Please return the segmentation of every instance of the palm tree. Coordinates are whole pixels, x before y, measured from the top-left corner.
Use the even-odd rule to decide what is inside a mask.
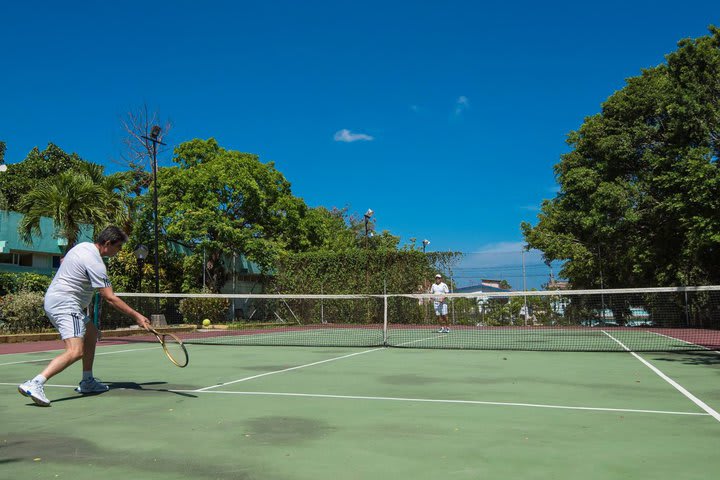
[[[32,234],[41,235],[40,226],[41,217],[49,217],[53,220],[55,228],[54,236],[67,238],[66,252],[76,244],[82,224],[92,225],[96,231],[110,224],[126,222],[127,212],[121,196],[117,192],[118,185],[115,179],[103,176],[101,166],[90,164],[86,168],[82,168],[80,172],[66,172],[42,182],[35,188],[21,198],[18,208],[24,215],[18,227],[19,234],[25,243],[32,243]]]

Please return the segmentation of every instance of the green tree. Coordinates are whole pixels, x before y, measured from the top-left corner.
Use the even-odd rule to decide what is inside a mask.
[[[711,35],[679,42],[677,50],[667,55],[665,64],[645,70],[605,102],[600,113],[587,118],[579,130],[570,133],[568,143],[572,148],[554,168],[561,189],[555,198],[543,202],[537,225],[522,224],[523,233],[530,247],[542,250],[547,261],[566,260],[561,273],[576,287],[618,287],[715,283],[720,281],[720,173],[718,162],[720,155],[720,30],[710,26]]]
[[[292,195],[290,184],[272,163],[261,163],[256,155],[223,149],[214,139],[204,140],[196,139],[182,144],[175,149],[174,167],[160,169],[159,175],[159,212],[166,238],[192,247],[196,256],[205,253],[207,279],[211,289],[216,290],[226,281],[227,268],[224,264],[223,256],[234,252],[241,252],[266,269],[270,269],[276,259],[285,252],[304,251],[324,245],[337,224],[337,219],[326,211],[309,209],[303,200]]]
[[[0,176],[0,196],[4,197],[10,206],[17,205],[21,197],[29,192],[43,181],[67,171],[80,170],[87,162],[74,153],[69,154],[50,142],[44,151],[40,151],[36,146],[23,161],[15,164]]]
[[[40,228],[41,217],[48,217],[52,219],[55,227],[54,236],[68,239],[66,251],[76,244],[82,224],[91,225],[97,230],[113,223],[123,223],[127,215],[121,197],[113,190],[116,186],[116,179],[103,177],[100,165],[83,164],[79,172],[69,171],[43,181],[23,196],[18,204],[18,208],[24,215],[18,227],[19,232],[24,241],[30,243],[32,235],[42,235]]]

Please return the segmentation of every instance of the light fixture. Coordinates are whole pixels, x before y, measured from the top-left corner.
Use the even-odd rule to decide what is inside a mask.
[[[138,245],[134,251],[134,254],[138,260],[142,261],[146,259],[149,252],[148,248],[145,245],[142,244]]]

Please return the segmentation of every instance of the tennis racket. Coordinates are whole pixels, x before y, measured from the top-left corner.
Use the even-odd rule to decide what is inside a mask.
[[[151,328],[148,330],[155,335],[162,347],[164,352],[171,362],[177,366],[183,368],[187,366],[189,362],[189,356],[186,348],[182,341],[176,336],[170,333],[161,333]]]

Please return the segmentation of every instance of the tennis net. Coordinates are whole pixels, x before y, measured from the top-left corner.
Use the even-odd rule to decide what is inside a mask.
[[[649,351],[720,350],[720,286],[634,289],[500,292],[448,294],[442,303],[437,296],[426,294],[341,295],[199,294],[117,294],[134,308],[146,314],[162,314],[169,325],[187,325],[190,329],[180,335],[186,343],[229,345],[341,346],[362,347],[382,346],[420,348],[574,351]],[[101,323],[103,330],[129,327],[132,321],[105,307]],[[435,312],[441,313],[447,307],[447,326]],[[205,317],[212,322],[207,327],[202,324]],[[439,331],[446,326],[449,332]]]

